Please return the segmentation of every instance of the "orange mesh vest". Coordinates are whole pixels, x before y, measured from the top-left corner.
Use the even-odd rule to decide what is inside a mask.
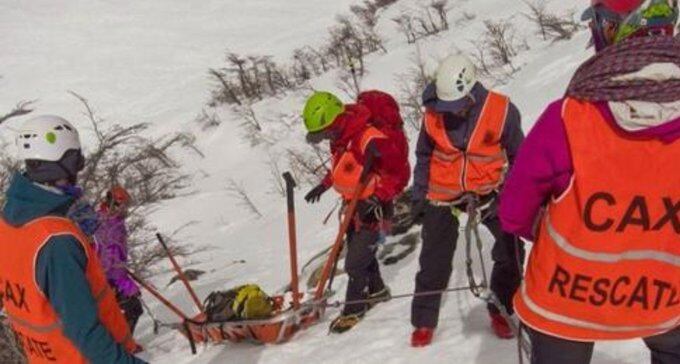
[[[333,188],[346,200],[351,200],[356,189],[358,188],[361,175],[363,172],[363,165],[358,162],[351,150],[351,145],[347,150],[338,157],[333,159]],[[362,154],[365,154],[367,147],[372,140],[382,138],[387,138],[387,136],[374,127],[369,127],[364,131],[360,141],[360,150]],[[379,175],[373,174],[370,178],[367,185],[359,199],[365,199],[374,194],[377,185],[379,181]]]
[[[52,236],[69,235],[74,237],[79,241],[87,256],[86,277],[89,283],[89,290],[97,302],[99,319],[115,340],[131,352],[135,346],[126,321],[107,282],[97,257],[87,239],[73,223],[67,219],[55,217],[43,217],[18,228],[9,225],[0,217],[0,285],[5,309],[13,329],[17,334],[30,363],[87,363],[87,360],[64,334],[60,320],[36,282],[36,263],[39,251]]]
[[[427,110],[425,117],[425,128],[435,147],[430,163],[428,199],[436,201],[453,201],[465,192],[473,192],[483,196],[490,193],[502,183],[507,159],[500,143],[509,104],[509,99],[505,96],[490,91],[465,152],[456,148],[449,138],[445,128],[443,115]]]
[[[550,202],[529,260],[525,281],[514,299],[515,308],[522,321],[536,330],[569,340],[588,341],[637,338],[663,333],[680,325],[680,171],[677,167],[680,156],[680,140],[668,145],[656,140],[636,140],[619,136],[592,104],[566,99],[564,107],[563,118],[573,160],[574,176],[569,189],[558,199]]]

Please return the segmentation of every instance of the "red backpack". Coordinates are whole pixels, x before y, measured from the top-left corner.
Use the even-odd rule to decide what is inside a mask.
[[[362,105],[371,111],[371,117],[368,122],[377,128],[386,135],[398,145],[399,149],[404,151],[408,156],[408,142],[403,127],[403,121],[400,114],[400,110],[397,102],[392,96],[384,92],[375,90],[363,92],[357,97],[357,104]]]

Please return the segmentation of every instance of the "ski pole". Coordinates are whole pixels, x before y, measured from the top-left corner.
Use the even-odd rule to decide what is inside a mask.
[[[345,216],[343,220],[328,258],[322,271],[322,274],[318,283],[314,298],[318,300],[323,297],[326,283],[329,278],[332,269],[337,259],[343,244],[344,236],[353,220],[356,209],[360,199],[368,183],[373,163],[377,152],[373,149],[371,144],[367,153],[363,171],[360,177],[359,184],[355,190]]]
[[[134,273],[127,268],[127,272],[131,278],[137,282],[141,286],[145,289],[163,304],[172,311],[178,316],[184,320],[190,320],[188,316],[176,306],[163,296],[155,289],[149,284],[139,277]]]
[[[203,305],[194,291],[180,266],[175,259],[174,256],[168,247],[160,233],[157,233],[156,236],[165,251],[171,262],[180,279],[185,286],[201,314],[206,313]]]
[[[296,230],[295,205],[294,202],[294,188],[296,187],[296,183],[289,171],[282,174],[286,184],[287,204],[288,225],[289,239],[289,249],[291,269],[291,289],[293,297],[293,305],[294,309],[298,309],[300,305],[300,299],[298,275],[297,243]]]

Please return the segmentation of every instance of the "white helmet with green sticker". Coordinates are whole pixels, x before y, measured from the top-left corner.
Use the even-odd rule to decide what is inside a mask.
[[[78,132],[75,127],[66,120],[58,116],[48,115],[43,115],[31,119],[25,122],[20,128],[16,141],[19,152],[19,158],[24,161],[29,160],[45,161],[56,162],[61,160],[65,153],[71,150],[81,150],[81,145]]]

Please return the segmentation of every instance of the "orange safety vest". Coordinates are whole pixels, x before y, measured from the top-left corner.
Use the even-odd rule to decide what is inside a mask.
[[[87,239],[71,221],[64,218],[54,217],[42,217],[17,228],[6,223],[4,219],[0,218],[0,285],[5,309],[12,327],[23,346],[29,363],[87,363],[88,361],[64,333],[60,319],[38,285],[36,279],[36,263],[39,251],[52,237],[67,235],[75,237],[87,255],[86,277],[89,283],[89,292],[97,302],[99,319],[117,343],[123,344],[128,352],[132,352],[136,345],[131,335],[126,321],[115,299],[115,295],[108,284],[98,259]]]
[[[351,144],[340,156],[333,158],[333,188],[346,200],[352,200],[355,191],[359,185],[361,175],[363,172],[363,165],[358,162],[352,150]],[[374,127],[369,127],[363,133],[360,139],[359,151],[364,155],[370,142],[375,139],[385,139],[387,136]],[[374,194],[380,178],[378,174],[372,174],[366,187],[359,199],[364,199],[368,198]]]
[[[480,195],[488,194],[498,187],[502,182],[507,162],[507,157],[500,143],[509,105],[509,99],[505,96],[493,92],[489,92],[487,99],[478,119],[466,150],[462,151],[456,148],[447,134],[444,122],[444,116],[431,110],[426,111],[424,123],[426,131],[435,146],[430,163],[428,195],[429,200],[446,202],[454,200],[466,192],[473,192]]]
[[[567,99],[564,104],[563,117],[573,162],[574,176],[568,190],[560,197],[551,201],[541,223],[537,241],[532,250],[524,282],[514,298],[515,310],[523,322],[538,331],[569,340],[588,341],[640,338],[663,333],[680,326],[680,169],[674,167],[680,159],[680,140],[667,145],[657,140],[638,140],[622,137],[611,127],[593,104]]]

